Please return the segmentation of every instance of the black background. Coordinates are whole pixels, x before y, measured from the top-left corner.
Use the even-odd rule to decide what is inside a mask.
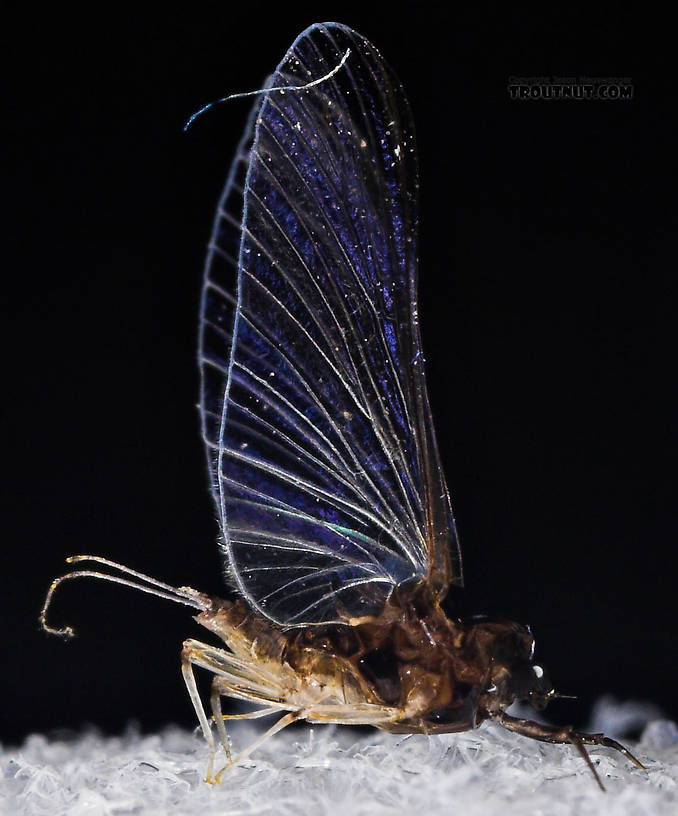
[[[467,589],[458,601],[460,613],[501,614],[533,625],[539,654],[561,691],[581,696],[553,712],[560,721],[583,722],[600,693],[653,701],[675,716],[675,654],[676,266],[671,77],[665,74],[660,20],[648,42],[636,20],[619,11],[565,9],[552,17],[475,12],[462,18],[431,3],[396,12],[395,4],[286,6],[252,3],[193,4],[182,12],[127,9],[117,4],[90,17],[62,9],[6,20],[11,70],[6,129],[14,139],[8,154],[11,214],[3,255],[4,411],[2,740],[19,741],[26,733],[91,722],[116,733],[133,717],[147,730],[169,721],[195,724],[178,668],[181,639],[204,635],[183,608],[102,583],[73,582],[53,606],[54,623],[71,622],[80,636],[68,644],[40,632],[37,620],[44,593],[68,553],[99,553],[176,584],[223,593],[214,519],[198,432],[195,341],[202,262],[216,202],[249,108],[248,101],[219,106],[183,135],[185,117],[209,99],[259,86],[303,27],[322,18],[349,23],[375,43],[403,80],[414,110],[421,158],[421,311],[432,405],[463,544]],[[509,75],[632,76],[636,98],[630,102],[517,103],[508,98]]]

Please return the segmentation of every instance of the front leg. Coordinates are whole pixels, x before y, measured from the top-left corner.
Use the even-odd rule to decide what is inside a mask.
[[[601,789],[605,792],[605,788],[587,752],[583,745],[600,745],[612,748],[621,753],[642,770],[646,770],[644,766],[623,746],[615,740],[607,737],[603,734],[590,734],[576,731],[570,726],[553,726],[511,716],[502,711],[490,712],[490,717],[507,729],[527,737],[537,740],[555,744],[571,744],[575,746],[580,754],[585,760]]]

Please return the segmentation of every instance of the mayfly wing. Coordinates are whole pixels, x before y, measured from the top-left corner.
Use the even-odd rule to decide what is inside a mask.
[[[292,45],[257,102],[222,196],[207,260],[201,318],[202,424],[229,575],[245,598],[268,618],[285,625],[331,622],[378,612],[394,586],[414,578],[426,578],[439,598],[451,583],[461,584],[461,561],[447,489],[440,466],[426,390],[416,301],[417,163],[411,114],[401,86],[371,44],[344,25],[326,24],[309,27]],[[235,269],[238,290],[231,296],[228,281]]]

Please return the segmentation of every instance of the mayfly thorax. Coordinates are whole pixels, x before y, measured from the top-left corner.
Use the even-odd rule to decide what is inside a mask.
[[[200,317],[201,422],[212,492],[218,512],[226,576],[238,599],[228,602],[185,587],[176,588],[97,556],[75,556],[68,561],[101,563],[117,573],[80,568],[53,582],[40,617],[47,631],[72,634],[46,625],[46,614],[55,588],[66,579],[89,576],[130,586],[198,609],[196,620],[224,642],[225,648],[189,638],[182,651],[182,672],[210,752],[207,780],[214,781],[215,737],[196,688],[194,667],[212,672],[211,714],[229,765],[248,755],[266,738],[294,721],[374,725],[390,732],[431,734],[471,729],[490,719],[513,731],[544,742],[573,744],[603,787],[584,745],[608,745],[642,766],[622,745],[606,737],[511,717],[505,709],[519,699],[540,709],[557,696],[544,670],[533,662],[534,641],[528,629],[510,621],[456,620],[440,606],[451,586],[462,586],[461,554],[427,397],[416,302],[418,170],[411,113],[402,88],[373,45],[341,24],[311,26],[297,38],[257,99],[218,208],[206,263]],[[278,721],[246,750],[231,758],[220,698],[229,697],[255,704],[252,712],[233,716],[254,718],[279,713]]]

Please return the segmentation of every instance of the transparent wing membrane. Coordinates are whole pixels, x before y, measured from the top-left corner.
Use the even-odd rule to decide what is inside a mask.
[[[220,203],[207,262],[201,315],[202,427],[229,571],[243,595],[265,615],[282,624],[318,623],[378,612],[395,584],[425,576],[439,595],[461,578],[460,557],[448,495],[440,466],[426,393],[416,303],[416,223],[417,165],[411,116],[402,89],[375,49],[356,33],[336,23],[311,27],[298,38],[270,80],[270,88],[305,85],[331,72],[350,50],[344,65],[327,79],[301,91],[267,91],[256,104]],[[237,291],[230,295],[233,272],[237,275]]]

